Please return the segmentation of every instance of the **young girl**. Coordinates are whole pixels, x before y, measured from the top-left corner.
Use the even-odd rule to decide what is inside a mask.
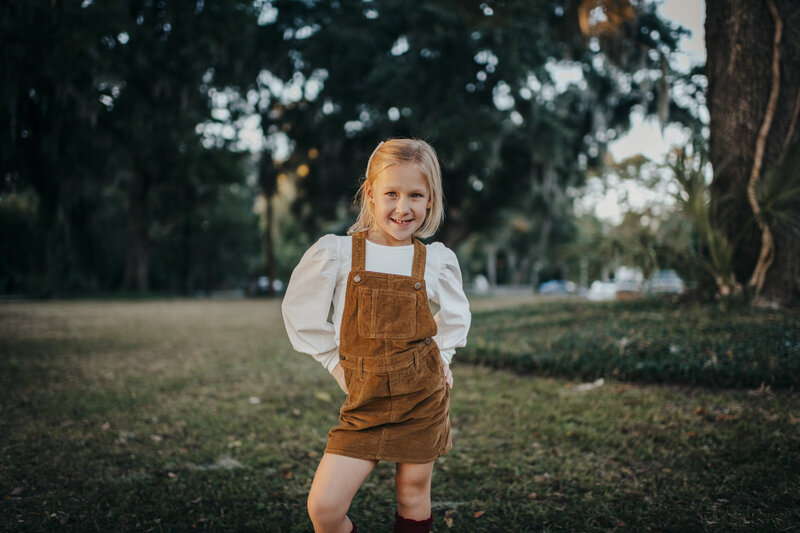
[[[367,163],[366,177],[359,191],[361,213],[345,237],[325,235],[306,252],[291,277],[282,306],[286,328],[294,349],[310,354],[329,370],[347,396],[340,410],[339,424],[328,432],[328,443],[313,480],[308,499],[308,511],[316,532],[356,533],[357,527],[346,514],[357,491],[379,460],[395,462],[397,505],[394,532],[430,531],[432,520],[430,495],[433,461],[451,449],[449,398],[454,379],[448,365],[457,347],[465,346],[471,316],[455,254],[438,241],[426,246],[415,237],[429,237],[436,232],[444,216],[440,166],[433,148],[422,140],[392,139],[379,144]],[[439,303],[440,310],[433,317],[429,300]],[[327,319],[333,303],[333,322]]]

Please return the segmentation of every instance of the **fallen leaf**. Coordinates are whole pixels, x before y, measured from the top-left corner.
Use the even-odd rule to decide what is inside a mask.
[[[324,391],[315,391],[314,393],[314,397],[322,401],[327,402],[331,402],[332,400],[330,394]]]
[[[697,434],[693,431],[688,431],[687,434],[688,437],[695,437],[696,435]]]
[[[10,494],[15,495],[21,494],[24,490],[24,488],[22,487],[15,487]]]
[[[151,436],[150,434],[150,439],[154,441],[155,442],[160,442],[164,439],[163,438],[161,435],[153,434]]]
[[[604,386],[604,378],[600,378],[590,383],[584,383],[574,386],[573,389],[578,392],[584,392],[592,390],[596,388]]]
[[[452,528],[454,524],[454,523],[453,519],[449,517],[445,517],[444,519],[445,523],[448,528]]]
[[[533,499],[537,499],[538,496],[536,492],[531,492],[528,496],[528,498]]]
[[[243,444],[242,443],[240,440],[236,440],[229,442],[227,445],[228,448],[232,448],[239,447]]]
[[[474,518],[480,518],[483,514],[484,516],[485,512],[484,510],[480,510],[473,513]]]
[[[756,397],[767,396],[768,400],[773,398],[773,394],[771,390],[771,387],[762,382],[759,388],[748,391],[748,395]]]
[[[260,398],[255,396],[251,396],[248,401],[249,401],[250,404],[257,405],[261,403],[261,399]]]
[[[703,415],[705,411],[704,410],[702,407],[697,407],[694,412],[694,414],[699,416]]]
[[[292,471],[286,471],[283,476],[285,480],[286,479],[289,480],[293,479],[293,475]]]

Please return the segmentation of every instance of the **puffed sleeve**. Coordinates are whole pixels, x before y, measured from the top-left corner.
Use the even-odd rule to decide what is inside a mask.
[[[430,245],[430,249],[439,256],[440,266],[437,285],[431,299],[441,307],[434,317],[438,327],[438,331],[434,339],[439,347],[442,359],[449,364],[455,352],[456,348],[465,346],[471,321],[469,303],[463,290],[462,277],[457,258],[454,252],[446,247],[441,243],[437,242]]]
[[[282,304],[282,313],[287,333],[293,347],[297,351],[309,354],[331,372],[338,362],[338,347],[335,341],[334,325],[328,321],[336,281],[338,266],[337,240],[334,235],[330,234],[322,237],[311,247],[305,253],[291,275]]]

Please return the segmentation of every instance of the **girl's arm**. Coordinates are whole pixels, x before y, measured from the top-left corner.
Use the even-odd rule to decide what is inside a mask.
[[[328,319],[337,278],[338,264],[337,241],[335,235],[326,235],[321,238],[305,253],[292,273],[282,304],[282,312],[287,333],[294,349],[311,355],[331,373],[339,362],[334,326]]]
[[[454,252],[437,242],[430,245],[431,251],[437,254],[440,260],[440,266],[437,285],[431,298],[441,307],[434,317],[438,327],[437,333],[434,338],[439,348],[442,359],[449,366],[456,349],[465,346],[471,321],[471,314],[469,308],[469,303],[463,290],[462,277],[457,258]]]

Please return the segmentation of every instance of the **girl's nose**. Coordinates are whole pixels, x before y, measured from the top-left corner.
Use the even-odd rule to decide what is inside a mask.
[[[407,213],[409,209],[408,205],[409,207],[408,199],[401,197],[396,204],[396,211],[400,212],[401,213]]]

